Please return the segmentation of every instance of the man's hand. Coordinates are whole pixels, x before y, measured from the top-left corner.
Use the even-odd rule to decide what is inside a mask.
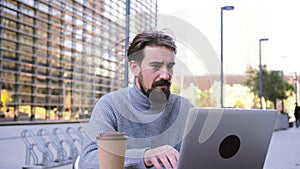
[[[170,168],[176,169],[179,157],[179,152],[171,146],[169,145],[165,145],[155,148],[146,150],[144,154],[144,162],[146,166],[150,166],[155,165],[153,166],[157,169],[162,169],[161,163],[166,169],[172,169]]]

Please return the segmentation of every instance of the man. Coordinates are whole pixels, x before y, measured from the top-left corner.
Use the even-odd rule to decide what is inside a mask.
[[[99,168],[97,144],[96,143],[96,138],[101,132],[110,131],[117,131],[124,132],[128,138],[125,162],[125,168],[132,168],[136,169],[145,168],[176,168],[179,156],[180,144],[182,139],[188,110],[194,106],[188,100],[180,96],[170,93],[170,88],[175,62],[176,46],[173,38],[163,32],[157,31],[146,31],[136,36],[131,43],[128,50],[128,56],[129,66],[134,76],[134,82],[133,87],[126,88],[103,96],[96,104],[92,113],[87,129],[87,136],[82,146],[82,151],[80,156],[79,167],[83,169],[92,168]]]
[[[300,106],[299,108],[297,101],[295,104],[294,114],[295,118],[295,125],[297,129],[300,125]]]

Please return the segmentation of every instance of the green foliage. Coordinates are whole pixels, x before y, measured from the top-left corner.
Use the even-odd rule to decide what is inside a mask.
[[[205,91],[201,91],[199,95],[200,95],[200,99],[198,100],[197,101],[197,106],[202,107],[213,107],[217,105],[217,101],[214,97],[213,92],[212,94],[212,90],[203,90]]]
[[[171,89],[171,93],[180,94],[180,90],[179,86],[173,85],[172,84],[170,91]]]
[[[6,109],[6,105],[7,103],[12,101],[12,94],[8,91],[6,89],[2,89],[1,92],[1,101],[2,105],[0,105],[4,108],[2,108],[3,110],[1,111],[5,112],[7,108]]]
[[[262,71],[262,95],[265,99],[266,101],[269,100],[276,106],[276,103],[278,99],[279,99],[283,100],[288,98],[289,96],[293,95],[294,90],[294,86],[290,84],[284,79],[283,72],[281,71],[268,71],[266,65],[264,65]],[[259,70],[251,67],[248,67],[246,72],[248,76],[248,77],[244,84],[250,88],[252,92],[256,94],[257,95],[259,95]]]
[[[254,103],[253,104],[254,97],[255,99],[254,95],[247,86],[244,86],[240,84],[234,84],[232,85],[225,85],[225,92],[226,90],[225,104],[223,104],[227,107],[244,108],[252,108]]]

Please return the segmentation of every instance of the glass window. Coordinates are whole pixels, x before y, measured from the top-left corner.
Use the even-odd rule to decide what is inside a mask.
[[[6,61],[2,61],[2,67],[5,69],[13,70],[17,70],[17,66],[14,62]]]
[[[66,10],[70,12],[74,11],[73,10],[72,5],[73,5],[73,1],[71,0],[65,0],[65,5],[66,3],[65,8]]]
[[[62,5],[60,1],[55,0],[51,2],[53,3],[53,4],[59,7],[61,7],[61,5]]]
[[[16,53],[12,51],[8,50],[2,50],[3,58],[13,59],[17,59]]]
[[[30,6],[33,6],[34,5],[34,1],[30,0],[19,0],[22,2]]]
[[[38,94],[48,94],[48,90],[46,88],[42,88],[40,86],[37,90]],[[44,100],[45,100],[45,98],[41,99]],[[46,84],[46,83],[45,82],[45,84]],[[38,101],[38,100],[37,99],[37,101]]]
[[[51,70],[51,75],[54,77],[61,77],[61,72],[56,68],[55,68]],[[53,66],[54,66],[58,67],[60,63],[59,61],[53,60],[52,61]]]
[[[35,58],[31,55],[25,54],[23,54],[21,55],[22,61],[30,63],[34,63]]]
[[[4,26],[9,28],[16,29],[16,22],[15,22],[11,20],[9,20],[5,18],[3,18],[3,22]]]
[[[61,51],[59,46],[53,46],[52,51],[52,55],[53,53],[52,57],[53,59],[60,60],[61,58],[60,57],[60,53]]]
[[[72,67],[73,67],[71,63],[69,62],[70,63],[66,62],[66,61],[65,59],[64,69],[67,70],[72,71],[73,70]]]
[[[45,40],[39,40],[37,41],[38,47],[38,51],[42,51],[47,50],[47,41]]]
[[[13,0],[7,0],[1,3],[4,3],[5,6],[9,6],[8,7],[13,9],[16,10],[18,9],[17,4],[17,2]],[[6,7],[5,9],[7,9]]]
[[[51,63],[53,67],[57,68],[61,68],[61,62],[57,59],[51,59]],[[54,74],[55,74],[60,73],[56,70],[53,70]],[[57,77],[60,75],[56,75]],[[55,73],[55,72],[56,72],[57,73]]]
[[[64,42],[64,46],[70,48],[72,48],[72,41],[70,40],[65,39]]]
[[[9,87],[10,85],[7,84],[11,84],[12,83],[16,80],[15,78],[15,74],[11,72],[3,72],[5,71],[1,72],[2,79],[4,83],[8,83],[6,84],[9,86],[6,87],[6,89],[13,89],[13,87]],[[8,63],[11,64],[13,63]],[[2,63],[4,63],[3,61]]]
[[[28,65],[21,65],[21,71],[24,72],[29,73],[33,73],[32,67]],[[24,77],[26,76],[21,76],[21,78]]]
[[[47,23],[43,21],[38,21],[38,27],[39,29],[37,30],[42,31],[43,30],[45,32],[46,32],[46,31],[48,28],[48,23]],[[46,34],[46,36],[44,35],[46,38],[47,36],[47,33],[44,34]]]
[[[75,47],[78,52],[82,52],[83,45],[82,44],[77,42],[75,46]]]
[[[53,23],[56,24],[52,26],[52,30],[54,34],[60,35],[61,25],[60,19],[56,18],[53,18]]]
[[[45,65],[47,64],[47,54],[46,50],[40,49],[38,51],[38,57],[37,58],[38,64]]]
[[[83,10],[82,5],[81,5],[77,3],[75,3],[74,8],[77,9],[73,11],[77,13],[77,15],[81,16],[83,12]],[[82,3],[81,2],[81,4],[82,4]]]
[[[3,33],[3,37],[7,39],[17,41],[17,36],[16,32],[10,31],[8,30],[4,30]]]
[[[58,95],[58,96],[62,94],[61,90],[59,89],[52,89],[51,93],[52,92],[51,94],[54,95]]]
[[[26,14],[30,16],[34,16],[34,10],[30,7],[23,5],[21,9],[19,10]]]
[[[49,9],[48,6],[42,3],[39,3],[38,5],[38,9],[41,11],[48,12]]]
[[[33,48],[29,46],[25,45],[21,45],[21,51],[28,54],[33,54]]]
[[[33,35],[34,34],[33,29],[31,26],[23,25],[23,32]]]
[[[61,16],[61,11],[59,9],[53,8],[52,9],[52,16],[54,16],[58,18],[62,17]]]
[[[2,40],[2,44],[3,50],[2,48],[3,56],[3,57],[10,58],[15,58],[15,60],[17,56],[15,51],[17,50],[17,44],[14,42],[9,41],[5,40]]]
[[[38,37],[43,39],[47,39],[47,32],[45,30],[39,29],[38,28],[37,35]],[[44,26],[45,26],[45,25],[44,24]]]
[[[30,45],[32,46],[33,44],[33,38],[29,36],[23,35],[21,35],[21,42],[25,44]]]
[[[83,21],[79,19],[78,20],[77,18],[75,23],[77,27],[82,28],[83,24]]]
[[[70,15],[66,13],[64,16],[64,21],[67,23],[72,23],[72,16],[70,16]]]
[[[20,78],[21,82],[27,84],[31,84],[32,82],[32,77],[24,75],[23,74]]]
[[[42,19],[42,22],[47,22],[48,20],[48,14],[47,13],[39,12],[39,19]]]

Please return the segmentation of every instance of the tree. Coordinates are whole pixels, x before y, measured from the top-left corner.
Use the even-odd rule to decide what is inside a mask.
[[[267,98],[276,106],[277,104],[277,99],[284,100],[288,98],[288,96],[292,96],[294,91],[294,86],[285,81],[284,76],[282,71],[271,71],[270,73],[269,71],[268,82],[269,86],[265,89],[267,89],[266,91],[269,97]]]
[[[254,104],[253,101],[255,97],[254,96],[253,92],[251,92],[249,87],[239,84],[227,85],[226,83],[225,87],[226,91],[225,98],[225,106],[229,107],[244,108],[252,108]]]
[[[12,96],[10,92],[5,89],[2,89],[1,92],[1,102],[4,110],[2,111],[6,111],[6,106],[7,102],[11,102],[12,100]]]
[[[277,98],[283,100],[289,98],[287,97],[293,95],[294,90],[294,86],[290,84],[284,79],[283,72],[281,71],[268,71],[266,65],[263,65],[262,74],[262,82],[263,80],[262,87],[262,95],[265,99],[265,101],[269,100],[276,106],[277,102]],[[249,87],[254,94],[259,95],[259,70],[256,69],[252,67],[248,67],[246,72],[248,76],[248,77],[244,84]]]

